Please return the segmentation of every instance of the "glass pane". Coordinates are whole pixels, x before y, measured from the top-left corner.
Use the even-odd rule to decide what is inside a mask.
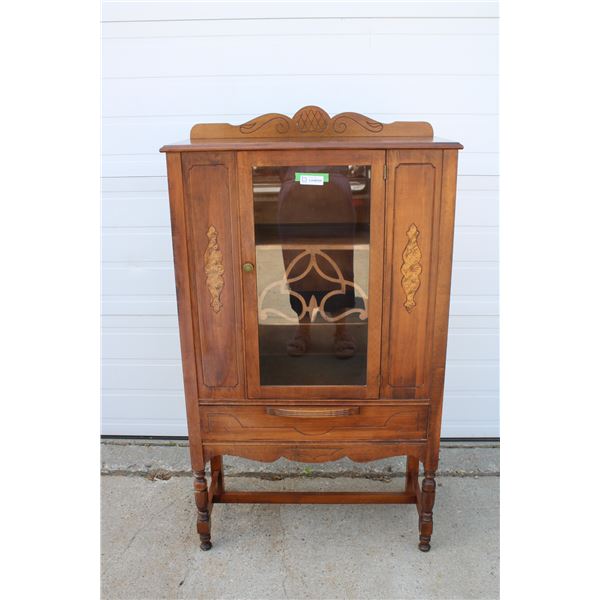
[[[304,165],[280,167],[253,167],[253,182],[258,304],[260,385],[312,386],[317,385],[366,385],[370,213],[370,165],[333,166]]]

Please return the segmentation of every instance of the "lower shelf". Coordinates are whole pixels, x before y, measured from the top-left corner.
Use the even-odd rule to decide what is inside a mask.
[[[415,504],[417,500],[415,493],[405,492],[271,492],[260,492],[240,491],[238,492],[224,492],[218,496],[213,497],[213,503],[254,503],[277,504]]]

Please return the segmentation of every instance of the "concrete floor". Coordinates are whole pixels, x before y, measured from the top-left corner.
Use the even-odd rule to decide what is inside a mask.
[[[215,505],[212,518],[213,550],[202,553],[195,528],[196,513],[189,475],[170,473],[168,461],[163,460],[162,480],[120,470],[111,473],[105,461],[102,482],[102,595],[104,599],[181,598],[226,599],[322,599],[345,598],[377,599],[498,598],[498,492],[499,480],[485,448],[485,467],[475,476],[439,476],[431,552],[418,552],[417,512],[415,506]],[[226,478],[229,489],[328,490],[390,490],[402,488],[404,478],[393,475],[382,481],[341,473],[325,477],[257,471],[255,475],[246,472]],[[145,464],[152,474],[152,459]],[[472,447],[464,452],[477,452]]]

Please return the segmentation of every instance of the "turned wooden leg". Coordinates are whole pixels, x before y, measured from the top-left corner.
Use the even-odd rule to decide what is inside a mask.
[[[197,530],[200,536],[202,550],[210,550],[212,546],[210,539],[210,515],[208,503],[208,492],[207,483],[204,470],[193,471],[194,479],[195,500],[198,512],[197,523]]]
[[[407,492],[414,492],[415,486],[418,481],[419,463],[419,459],[408,455],[406,463],[405,490]]]
[[[216,456],[211,459],[211,480],[216,477],[215,493],[217,496],[222,494],[225,490],[224,482],[223,465],[223,456]]]
[[[420,536],[419,549],[425,553],[430,550],[430,541],[433,528],[433,521],[432,514],[435,498],[435,491],[436,487],[435,476],[435,471],[427,471],[426,469],[422,483],[421,496],[421,505],[419,517],[419,528]]]

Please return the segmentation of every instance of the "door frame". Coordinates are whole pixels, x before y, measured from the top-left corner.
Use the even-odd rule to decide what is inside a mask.
[[[248,397],[254,399],[272,398],[285,399],[367,399],[379,397],[381,354],[382,301],[384,256],[385,191],[384,168],[386,155],[385,150],[260,150],[256,151],[238,151],[237,164],[239,198],[242,295],[244,329],[247,390]],[[366,385],[362,386],[350,385],[292,386],[266,386],[260,384],[256,267],[252,272],[242,272],[242,264],[249,262],[256,266],[254,223],[254,204],[252,180],[252,166],[320,165],[324,164],[335,166],[354,164],[365,164],[371,166],[368,328]]]

